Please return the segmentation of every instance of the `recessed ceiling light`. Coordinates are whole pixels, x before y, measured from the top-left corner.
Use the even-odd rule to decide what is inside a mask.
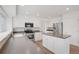
[[[19,6],[23,6],[25,5],[21,5]]]
[[[66,8],[67,11],[71,10],[69,9],[71,8]]]

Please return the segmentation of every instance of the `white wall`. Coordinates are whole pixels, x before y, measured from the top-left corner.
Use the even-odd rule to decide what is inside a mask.
[[[24,27],[25,20],[23,16],[16,16],[13,20],[13,25],[14,29],[16,27]]]
[[[63,19],[63,23],[64,27],[63,26],[64,33],[70,34],[71,36],[70,43],[74,45],[79,46],[79,10],[78,12],[68,13],[70,14],[64,15]]]
[[[25,27],[25,22],[30,22],[34,23],[34,27],[40,27],[40,22],[39,18],[35,17],[25,18],[24,16],[20,15],[19,16],[15,16],[17,17],[13,20],[13,25],[14,29],[16,27]]]

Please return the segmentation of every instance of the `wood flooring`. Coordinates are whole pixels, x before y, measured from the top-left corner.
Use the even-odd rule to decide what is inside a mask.
[[[50,51],[44,47],[43,48],[42,41],[33,42],[32,40],[27,38],[27,36],[25,36],[25,35],[21,33],[22,34],[18,33],[20,34],[15,34],[13,38],[12,36],[7,42],[3,48],[0,53],[3,54],[54,54],[54,53]],[[79,47],[72,45],[70,45],[70,54],[79,54]]]
[[[5,45],[1,51],[1,54],[48,54],[48,51],[45,51],[40,48],[37,44],[30,39],[26,38],[28,37],[23,35],[25,34],[16,34],[18,35],[14,35],[14,37],[11,37]]]

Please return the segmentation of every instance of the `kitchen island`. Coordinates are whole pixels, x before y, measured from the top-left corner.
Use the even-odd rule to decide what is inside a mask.
[[[69,41],[70,35],[55,35],[52,33],[43,33],[43,46],[52,52],[58,54],[69,54],[69,53],[70,47],[69,49],[70,46]]]

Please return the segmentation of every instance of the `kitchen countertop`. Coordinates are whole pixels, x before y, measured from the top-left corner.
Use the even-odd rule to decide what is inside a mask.
[[[65,39],[70,37],[72,35],[62,34],[64,35],[59,34],[61,35],[56,35],[52,33],[42,33],[46,35],[55,37]]]
[[[37,32],[41,32],[40,28],[38,27],[32,27],[34,28],[28,27],[29,28],[23,27],[17,27],[12,30],[15,32],[23,32],[27,30],[32,30],[35,34]]]

